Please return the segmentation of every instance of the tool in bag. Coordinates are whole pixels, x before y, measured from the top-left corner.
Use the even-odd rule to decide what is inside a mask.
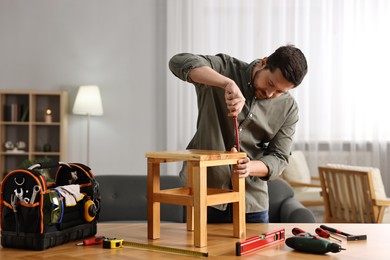
[[[76,163],[48,162],[34,165],[27,169],[20,169],[9,172],[4,178],[1,184],[0,204],[1,236],[1,243],[3,247],[20,248],[38,250],[43,250],[61,244],[95,235],[97,231],[97,221],[100,209],[100,201],[99,186],[90,168],[82,164]],[[39,173],[38,169],[46,169],[48,168],[57,168],[54,182],[47,183],[45,177]]]

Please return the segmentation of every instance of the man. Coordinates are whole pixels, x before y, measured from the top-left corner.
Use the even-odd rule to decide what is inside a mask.
[[[170,71],[180,79],[194,84],[197,96],[198,109],[197,131],[186,149],[223,150],[238,151],[234,148],[235,136],[233,118],[238,117],[241,151],[246,153],[247,157],[239,160],[237,165],[232,168],[228,166],[208,167],[208,187],[227,189],[231,188],[231,174],[237,174],[246,179],[246,222],[269,222],[268,213],[268,187],[266,181],[276,179],[287,165],[292,146],[292,140],[298,118],[298,110],[297,103],[288,91],[301,83],[307,72],[307,62],[303,53],[297,48],[291,45],[279,47],[271,56],[256,60],[249,64],[224,54],[212,55],[197,55],[186,53],[178,54],[172,57],[169,63]],[[230,204],[213,206],[208,208],[208,222],[232,222],[232,208]],[[186,165],[184,165],[180,175],[185,182],[186,176]]]

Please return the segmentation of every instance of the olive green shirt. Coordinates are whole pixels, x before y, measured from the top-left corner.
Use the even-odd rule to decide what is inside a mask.
[[[247,101],[238,117],[241,151],[246,153],[251,160],[261,160],[269,168],[269,176],[265,178],[250,176],[246,178],[246,213],[268,210],[269,205],[267,180],[272,180],[278,177],[287,164],[292,146],[292,139],[295,132],[295,127],[298,120],[298,110],[297,103],[288,92],[274,99],[257,99],[254,94],[251,74],[253,66],[260,61],[256,60],[249,64],[224,54],[218,54],[214,56],[183,53],[172,57],[169,63],[169,67],[173,74],[183,80],[194,84],[197,96],[198,112],[197,127],[196,132],[186,149],[198,149],[230,151],[235,144],[235,135],[233,118],[229,117],[223,88],[215,87],[192,82],[188,75],[190,70],[197,67],[208,66],[223,75],[235,81]],[[207,181],[209,187],[227,189],[231,188],[231,166],[226,166],[208,167]],[[184,167],[180,174],[184,182],[186,178],[186,167]],[[224,210],[227,205],[218,205],[217,208]]]

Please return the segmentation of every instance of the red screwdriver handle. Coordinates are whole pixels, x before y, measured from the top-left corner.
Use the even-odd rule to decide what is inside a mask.
[[[321,237],[325,238],[329,238],[330,237],[330,233],[327,231],[321,228],[316,228],[315,232]]]
[[[315,232],[321,237],[327,238],[331,238],[340,242],[342,242],[341,240],[334,237],[330,235],[330,232],[325,230],[322,228],[316,228]]]
[[[292,234],[297,235],[303,233],[307,233],[307,232],[299,228],[295,227],[292,229]]]
[[[303,237],[309,237],[315,239],[320,239],[320,237],[307,232],[299,228],[295,227],[292,229],[292,233],[296,236]]]
[[[88,239],[84,240],[83,243],[84,246],[92,245],[101,244],[104,242],[102,241],[106,238],[103,236],[98,236]]]
[[[299,228],[296,227],[292,229],[292,231],[293,235],[301,237],[306,237],[317,238],[317,236],[313,236],[312,234],[305,231]]]

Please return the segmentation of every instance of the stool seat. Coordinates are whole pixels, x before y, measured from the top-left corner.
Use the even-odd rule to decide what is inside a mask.
[[[187,150],[183,151],[173,151],[147,152],[146,155],[148,163],[148,192],[147,196],[148,206],[148,239],[156,239],[160,237],[160,203],[174,204],[187,206],[187,230],[194,231],[194,246],[201,247],[207,246],[207,206],[229,203],[233,203],[233,236],[239,238],[245,236],[246,227],[245,224],[245,178],[239,178],[237,174],[232,174],[232,190],[207,188],[207,167],[216,166],[237,164],[238,159],[246,157],[246,153],[208,150]],[[187,182],[186,187],[160,190],[160,163],[187,161]]]

